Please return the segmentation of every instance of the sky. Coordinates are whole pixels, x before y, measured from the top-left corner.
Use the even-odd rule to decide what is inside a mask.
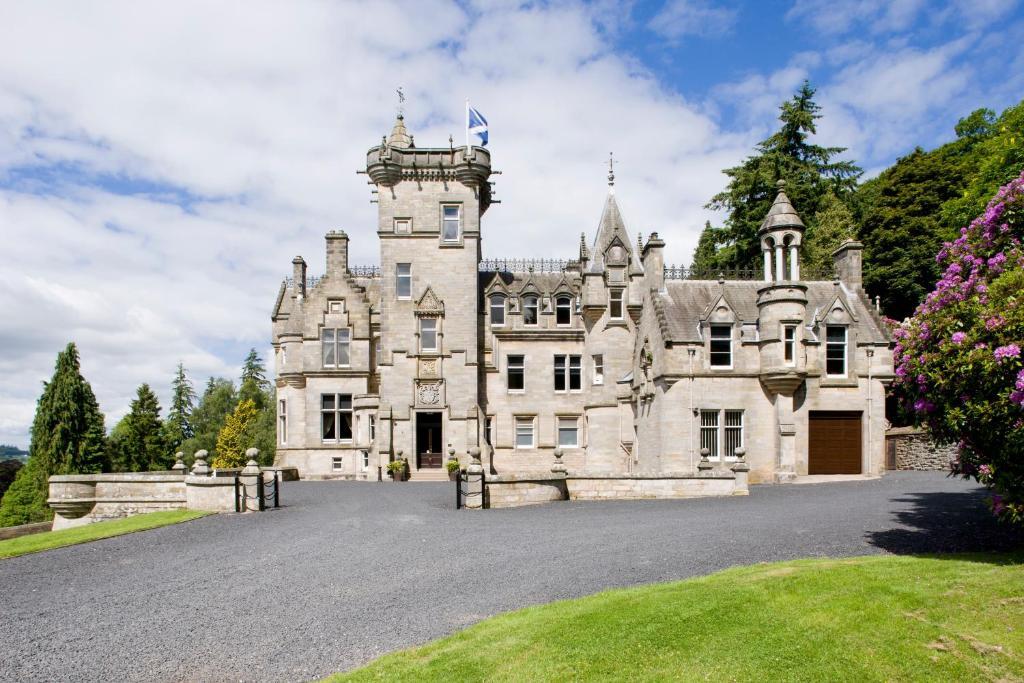
[[[209,376],[235,377],[250,346],[270,357],[270,310],[294,255],[303,254],[313,275],[323,270],[325,232],[346,229],[353,265],[379,262],[371,190],[356,172],[395,120],[398,86],[406,93],[406,123],[421,148],[463,141],[465,98],[488,118],[498,200],[483,217],[484,256],[574,257],[580,233],[593,234],[604,201],[609,151],[616,157],[616,195],[632,234],[656,231],[667,241],[666,262],[688,264],[704,221],[722,219],[703,207],[726,183],[721,171],[741,161],[774,128],[779,105],[808,78],[823,109],[816,142],[849,148],[845,155],[873,176],[918,145],[928,149],[951,139],[956,121],[980,106],[1000,111],[1024,98],[1024,11],[1019,0],[811,0],[743,2],[720,0],[545,2],[415,0],[407,2],[244,1],[104,2],[9,0],[0,7],[0,246],[0,442],[27,447],[36,400],[61,348],[73,340],[110,428],[126,413],[139,383],[150,383],[166,407],[173,368],[182,361],[199,390]]]

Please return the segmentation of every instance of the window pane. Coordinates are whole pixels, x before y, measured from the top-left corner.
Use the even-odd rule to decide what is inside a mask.
[[[725,412],[725,445],[724,454],[728,457],[735,457],[735,450],[742,446],[742,431],[743,411],[730,410]]]
[[[322,397],[322,410],[333,410],[335,406],[335,394],[323,394]]]
[[[561,325],[567,325],[571,324],[571,299],[567,297],[559,297],[556,302],[556,324]]]
[[[424,318],[420,320],[421,346],[422,350],[437,350],[437,333],[436,335],[437,320],[432,318]]]
[[[727,325],[710,325],[710,364],[713,366],[731,366],[731,326]]]
[[[335,355],[335,330],[326,328],[321,331],[322,357],[322,362],[324,366],[333,366],[336,364]]]
[[[396,292],[398,297],[406,298],[411,296],[411,264],[405,263],[400,263],[396,265]]]
[[[623,317],[622,310],[622,304],[623,294],[622,290],[611,290],[610,295],[609,314],[612,319],[620,319]]]
[[[337,364],[345,366],[350,365],[350,330],[346,329],[337,330],[337,346],[338,350],[337,357]]]
[[[520,390],[524,389],[524,381],[525,377],[524,366],[524,356],[520,355],[511,355],[507,357],[507,382],[509,390]]]
[[[524,312],[523,316],[525,325],[536,325],[538,320],[538,301],[536,297],[526,297],[524,300]]]
[[[582,382],[581,377],[581,356],[575,355],[570,356],[569,371],[569,386],[570,390],[580,390]]]
[[[351,412],[342,412],[338,413],[339,419],[339,439],[344,440],[352,440],[352,416]]]
[[[558,430],[559,444],[561,446],[577,447],[578,443],[578,418],[559,418]]]
[[[708,449],[709,453],[709,457],[718,457],[719,453],[718,444],[718,411],[701,411],[701,427],[700,431],[701,449]]]
[[[331,411],[322,413],[322,437],[324,441],[332,441],[337,439],[336,419],[337,413]]]
[[[564,391],[566,388],[566,356],[562,355],[556,355],[554,358],[554,387],[556,391]]]
[[[340,410],[352,410],[352,394],[339,394],[338,397],[338,406]]]
[[[827,326],[827,342],[836,342],[845,343],[846,339],[846,328],[843,326]]]
[[[490,307],[491,321],[492,325],[504,325],[505,321],[505,296],[496,295],[491,297],[490,302]]]
[[[452,205],[443,206],[443,216],[442,239],[446,241],[457,241],[459,237],[460,207]]]

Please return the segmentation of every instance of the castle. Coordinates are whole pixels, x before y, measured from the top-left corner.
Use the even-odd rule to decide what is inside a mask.
[[[486,147],[417,148],[399,115],[389,136],[368,151],[365,170],[378,201],[379,268],[348,265],[348,236],[339,230],[326,235],[326,270],[321,278],[309,277],[304,259],[293,259],[293,274],[280,288],[272,315],[277,385],[277,465],[295,466],[304,478],[377,479],[381,468],[394,459],[407,459],[412,479],[446,479],[444,465],[452,457],[466,464],[471,449],[479,449],[486,472],[514,478],[549,472],[557,448],[567,471],[597,476],[691,475],[709,467],[745,461],[751,482],[782,482],[805,474],[879,473],[883,470],[885,385],[893,377],[891,337],[861,286],[861,244],[848,240],[835,253],[835,280],[811,281],[801,278],[800,259],[804,226],[782,185],[760,231],[764,270],[747,279],[699,278],[683,269],[666,268],[659,235],[633,243],[616,201],[612,180],[593,240],[581,239],[576,257],[568,260],[484,261],[482,219],[491,203],[491,157]]]

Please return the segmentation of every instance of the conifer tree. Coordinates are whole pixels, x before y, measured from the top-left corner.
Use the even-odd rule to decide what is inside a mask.
[[[257,424],[259,413],[255,403],[248,398],[240,401],[234,411],[227,418],[218,436],[215,455],[211,465],[216,468],[226,468],[241,467],[245,465],[245,451],[249,448],[254,447],[254,435]]]
[[[195,406],[196,395],[191,383],[186,374],[183,364],[179,362],[172,385],[172,392],[171,403],[165,425],[165,439],[168,450],[174,451],[179,448],[185,441],[193,436],[192,416]]]
[[[821,208],[814,217],[805,234],[805,242],[802,252],[802,269],[817,277],[829,277],[834,269],[832,254],[845,240],[854,238],[856,230],[853,214],[844,202],[837,197],[830,188],[821,202]]]
[[[257,353],[255,348],[251,348],[244,362],[240,380],[243,385],[248,381],[254,382],[257,387],[262,390],[270,385],[266,378],[266,369],[263,360]]]
[[[138,388],[136,399],[132,401],[130,411],[123,421],[123,431],[119,435],[117,451],[117,464],[119,470],[129,472],[169,469],[173,462],[173,454],[168,448],[165,441],[163,425],[160,419],[160,408],[157,398],[148,385],[144,383]]]
[[[724,225],[713,241],[717,249],[717,266],[724,268],[758,268],[761,258],[757,232],[777,193],[776,182],[781,179],[785,180],[787,194],[804,220],[816,215],[827,190],[831,189],[843,201],[855,186],[862,170],[852,162],[835,160],[846,148],[824,147],[810,143],[809,137],[816,132],[816,121],[821,118],[820,107],[814,100],[815,89],[805,82],[799,91],[780,107],[781,128],[758,145],[755,153],[740,165],[723,171],[730,179],[727,188],[713,197],[706,208],[727,210],[728,214]],[[701,266],[710,261],[706,255],[701,258]]]
[[[49,476],[55,474],[100,472],[108,467],[105,446],[103,416],[89,384],[81,375],[78,351],[72,342],[58,356],[53,377],[44,386],[32,425],[28,462],[21,469],[0,503],[0,526],[22,524],[49,519],[53,515],[46,504]]]

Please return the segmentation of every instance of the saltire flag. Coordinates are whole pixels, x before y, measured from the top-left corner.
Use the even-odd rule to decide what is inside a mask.
[[[486,146],[488,142],[488,125],[487,121],[480,112],[469,106],[467,101],[467,139],[469,134],[476,135],[480,140],[482,146]]]

